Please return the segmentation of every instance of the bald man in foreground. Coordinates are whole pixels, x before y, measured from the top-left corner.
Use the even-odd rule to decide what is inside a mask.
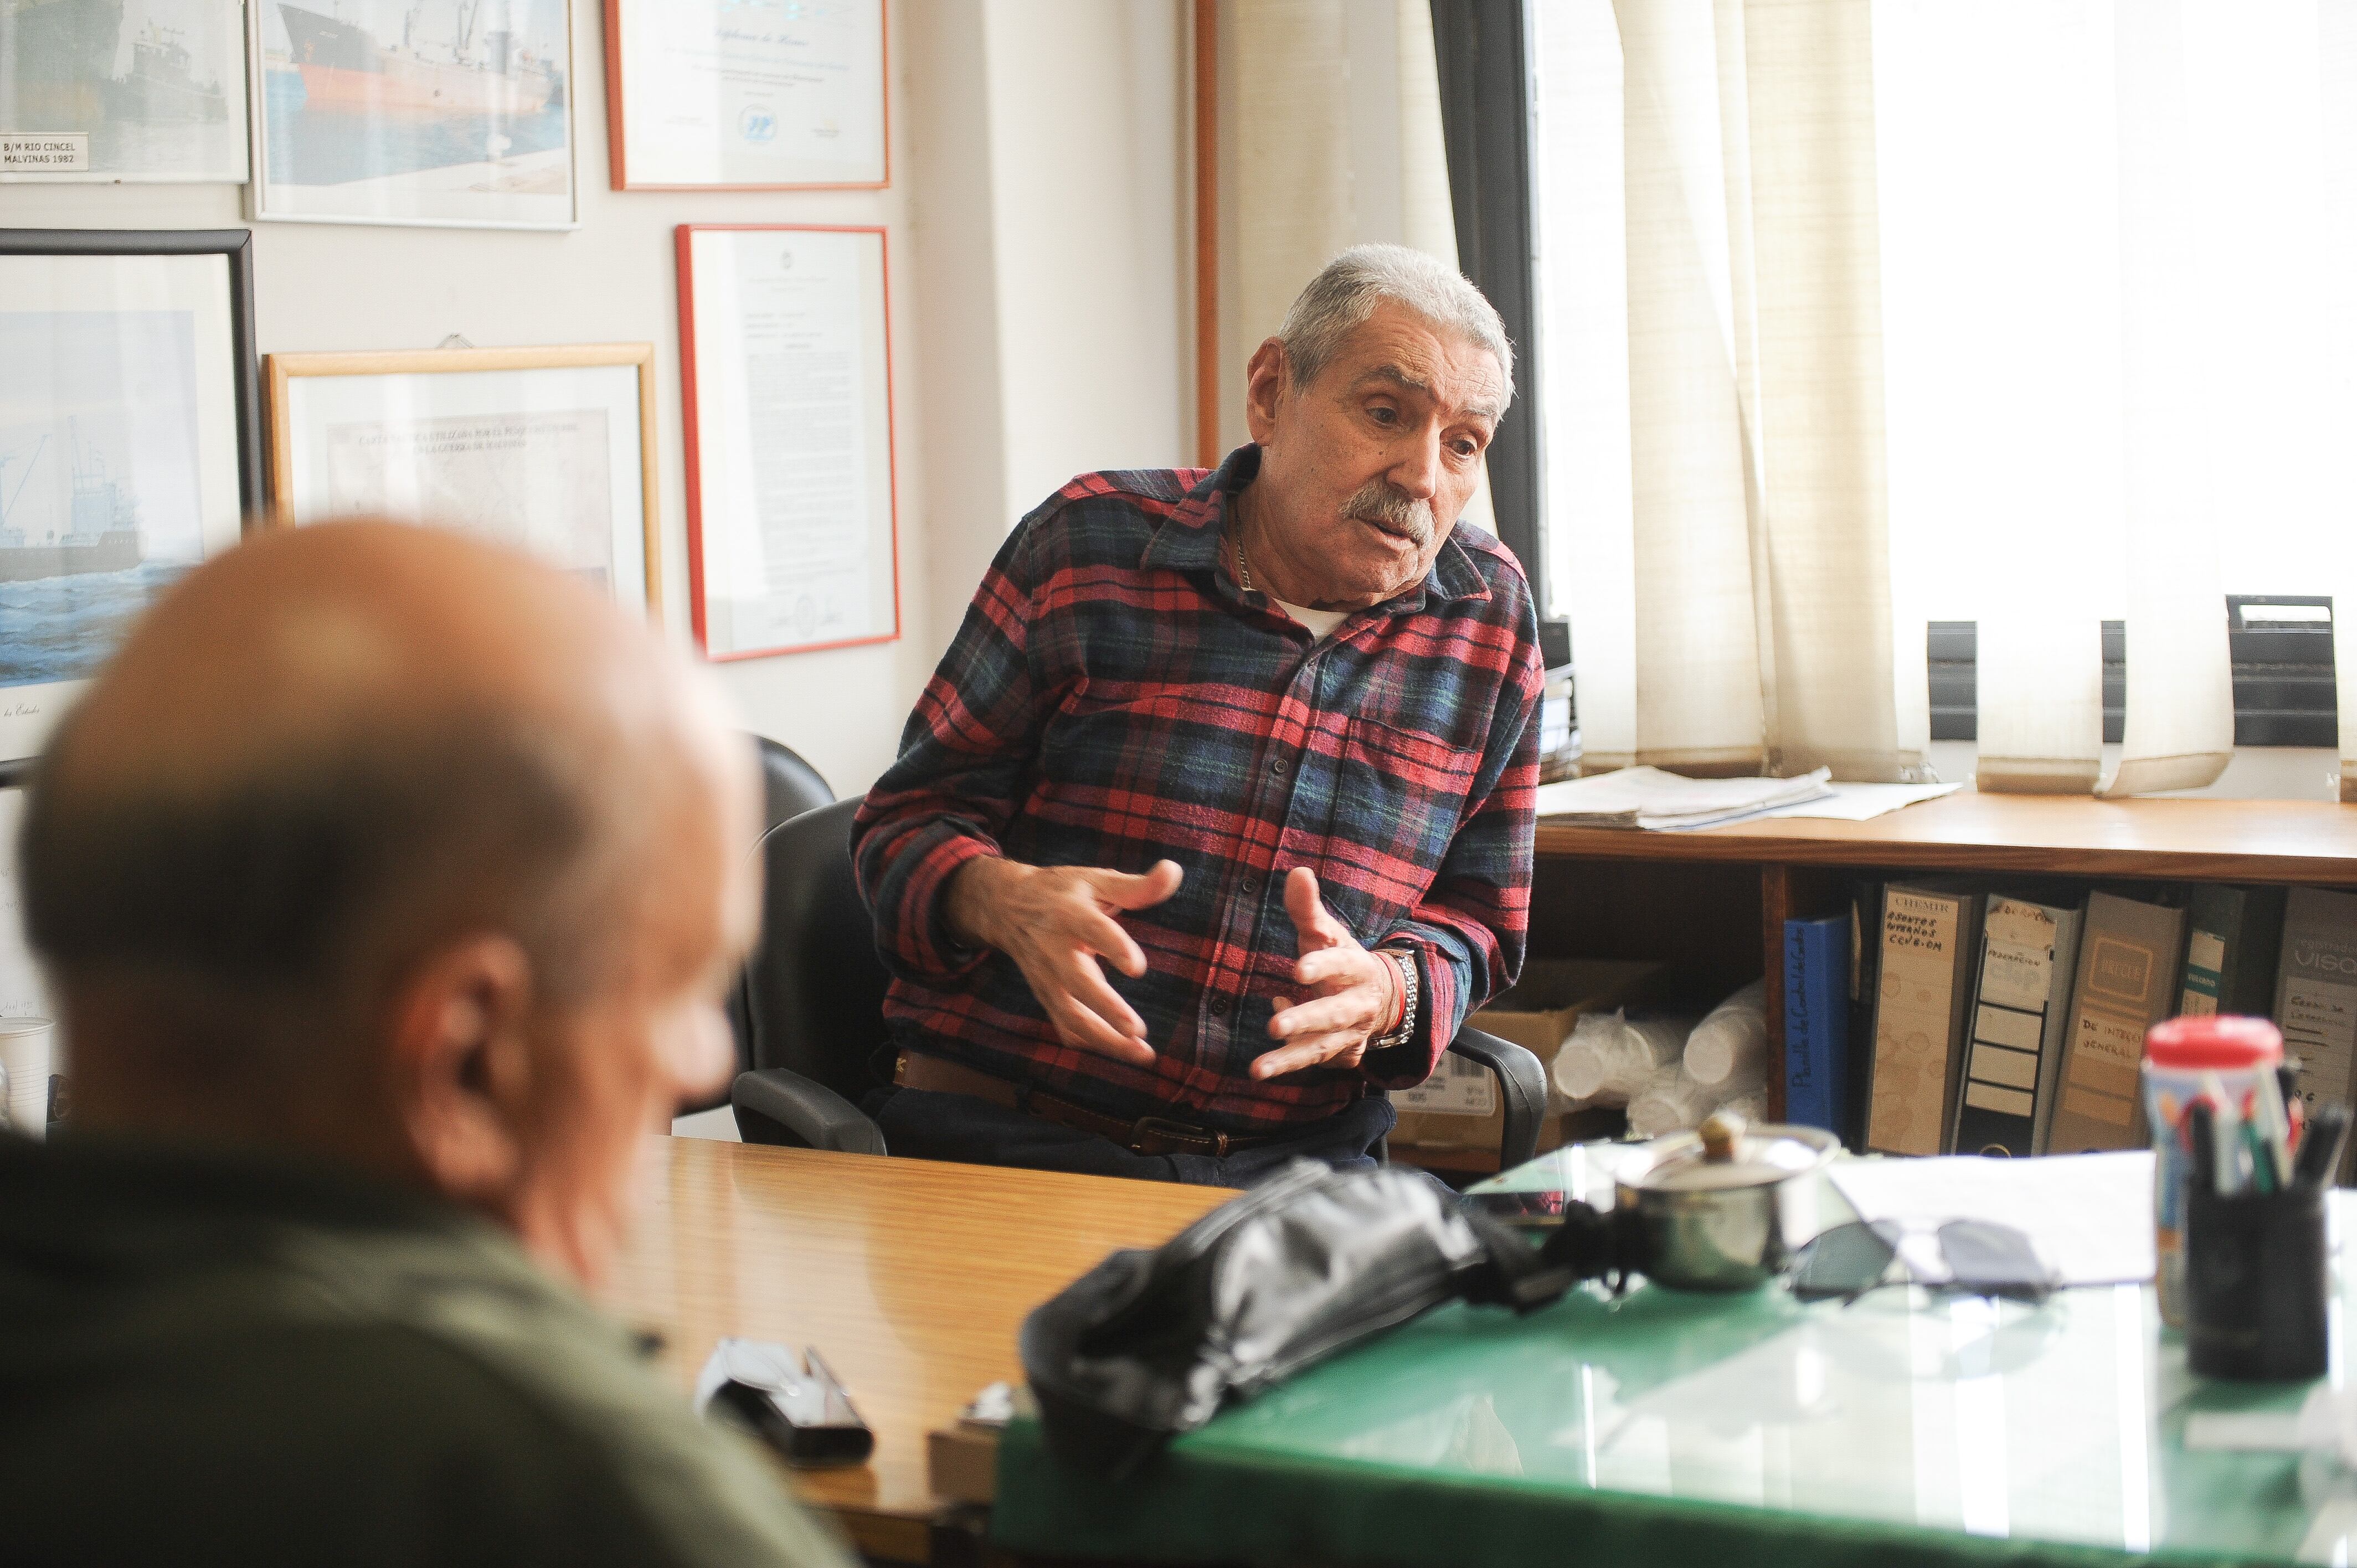
[[[718,999],[754,929],[755,773],[693,672],[576,581],[450,533],[355,523],[266,535],[194,572],[149,614],[62,727],[34,777],[20,849],[26,921],[72,1042],[74,1127],[48,1146],[0,1136],[0,1561],[200,1563],[839,1563],[845,1560],[789,1502],[750,1442],[701,1423],[575,1289],[597,1279],[621,1239],[639,1139],[731,1065]]]

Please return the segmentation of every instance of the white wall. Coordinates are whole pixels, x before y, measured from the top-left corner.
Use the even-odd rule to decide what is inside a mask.
[[[1220,6],[1218,189],[1220,241],[1220,446],[1223,452],[1249,439],[1244,413],[1245,365],[1257,347],[1276,330],[1295,292],[1334,253],[1352,244],[1380,242],[1431,246],[1408,212],[1404,159],[1400,0],[1304,0],[1248,14],[1266,0],[1223,0]],[[1256,292],[1246,278],[1246,205],[1271,183],[1268,174],[1251,175],[1246,164],[1269,157],[1265,136],[1315,136],[1331,143],[1323,177],[1297,198],[1304,209],[1274,226],[1259,212],[1260,245],[1289,253],[1294,273],[1271,293],[1264,276]],[[1303,59],[1323,57],[1329,69],[1283,81],[1290,119],[1267,124],[1265,111],[1243,101],[1244,51],[1273,39],[1285,39]],[[1279,91],[1268,76],[1284,69],[1283,61],[1265,61],[1263,91]],[[1298,163],[1289,150],[1276,161],[1290,168]]]
[[[1114,467],[1177,466],[1190,461],[1192,324],[1189,156],[1187,5],[1176,0],[932,0],[919,38],[918,90],[927,109],[917,128],[920,292],[937,360],[954,358],[958,374],[929,383],[925,407],[934,443],[929,477],[938,525],[931,614],[932,646],[946,645],[989,559],[1014,523],[1078,472]]]
[[[1017,517],[1079,472],[1100,468],[1178,466],[1186,462],[1192,420],[1180,390],[1192,343],[1191,303],[1180,264],[1189,199],[1182,79],[1187,46],[1185,8],[1175,0],[996,0],[985,27],[1001,392],[1007,413],[1006,499]]]
[[[601,5],[574,0],[579,231],[550,233],[253,222],[257,341],[261,352],[432,348],[455,332],[479,347],[646,339],[656,344],[665,623],[684,642],[689,634],[673,228],[682,221],[882,224],[889,249],[903,638],[896,643],[734,663],[719,671],[750,727],[795,746],[845,795],[863,791],[893,756],[900,725],[990,554],[1014,519],[1080,468],[1182,461],[1184,378],[1178,270],[1183,13],[1180,0],[901,0],[891,6],[892,188],[880,192],[622,193],[608,189]],[[0,227],[177,228],[248,227],[241,187],[0,185]]]

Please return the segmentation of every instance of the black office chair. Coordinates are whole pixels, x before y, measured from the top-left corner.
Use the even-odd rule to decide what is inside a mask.
[[[858,803],[847,800],[814,810],[770,830],[762,843],[766,880],[763,931],[741,981],[739,1053],[748,1065],[731,1094],[740,1135],[746,1142],[874,1154],[888,1153],[880,1129],[856,1108],[864,1096],[883,1084],[881,1008],[888,977],[874,949],[870,917],[856,889],[849,847],[851,821]],[[1502,1160],[1508,1167],[1534,1157],[1546,1104],[1546,1083],[1538,1058],[1523,1047],[1468,1027],[1448,1047],[1494,1075],[1503,1101]]]
[[[766,736],[754,736],[761,764],[765,798],[765,827],[772,828],[835,800],[834,792],[815,768],[792,749]]]
[[[831,787],[812,765],[792,749],[766,736],[753,735],[761,770],[764,799],[764,834],[803,813],[835,801]],[[750,1031],[744,1016],[746,988],[741,975],[725,1005],[737,1047],[737,1069],[740,1073],[757,1064],[746,1053]],[[681,1105],[682,1113],[705,1111],[730,1103],[730,1090],[726,1087],[705,1098]],[[751,853],[759,853],[758,841]]]
[[[740,1136],[747,1142],[884,1155],[881,1130],[856,1107],[863,1095],[885,1082],[871,1062],[885,1040],[881,1014],[888,976],[875,950],[870,917],[856,886],[849,847],[851,823],[859,800],[826,804],[771,828],[760,843],[764,876],[762,927],[730,1010],[743,1070],[736,1079],[731,1096]]]

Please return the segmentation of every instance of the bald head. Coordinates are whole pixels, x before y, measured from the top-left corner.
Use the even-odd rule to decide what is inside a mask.
[[[113,1062],[206,1080],[369,1080],[391,1041],[405,987],[452,944],[495,937],[519,955],[529,1010],[576,1010],[651,969],[707,967],[749,919],[750,890],[716,888],[755,832],[752,762],[695,673],[581,581],[452,532],[383,523],[342,523],[267,533],[195,571],[154,607],[62,726],[35,774],[20,850],[28,937],[62,993],[81,1077],[103,1091]]]

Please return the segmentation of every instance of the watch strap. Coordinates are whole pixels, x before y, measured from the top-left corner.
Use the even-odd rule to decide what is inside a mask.
[[[1401,985],[1402,1004],[1398,1022],[1389,1033],[1371,1042],[1371,1049],[1386,1049],[1407,1044],[1415,1037],[1420,999],[1420,975],[1415,953],[1405,950],[1386,948],[1374,950],[1394,967]]]

